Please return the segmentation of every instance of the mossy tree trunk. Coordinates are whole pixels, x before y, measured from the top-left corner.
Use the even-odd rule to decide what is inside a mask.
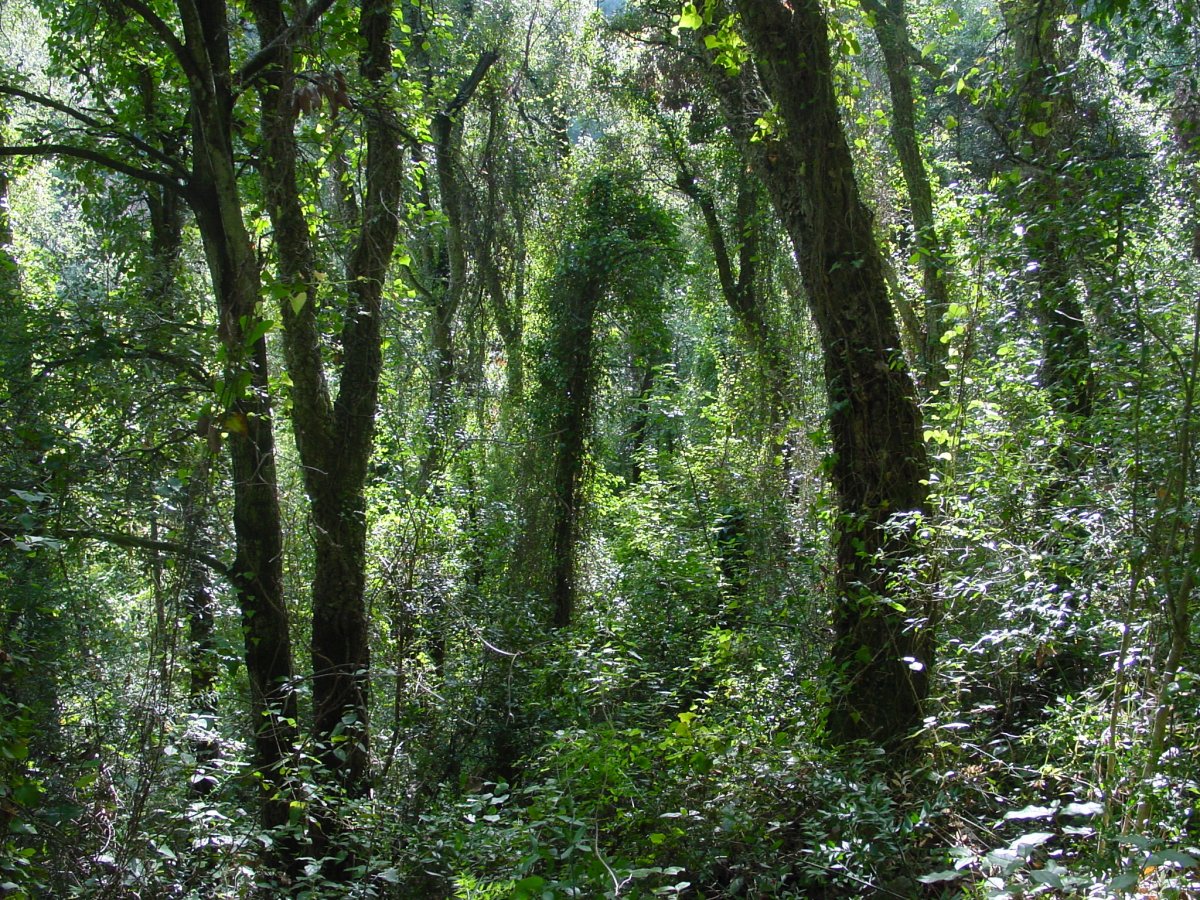
[[[933,656],[932,628],[920,597],[900,582],[915,550],[912,524],[905,518],[924,509],[928,468],[915,389],[904,362],[870,214],[860,197],[834,91],[827,21],[818,0],[738,0],[736,6],[761,82],[745,70],[733,77],[714,67],[714,82],[726,116],[747,161],[762,181],[795,250],[807,298],[821,338],[833,445],[830,470],[839,509],[836,542],[832,698],[827,727],[837,741],[866,738],[887,745],[899,745],[921,722]],[[750,140],[745,125],[764,115],[768,99],[774,106],[778,126],[759,140]]]
[[[915,250],[919,257],[924,298],[922,322],[916,338],[921,384],[925,397],[936,393],[947,377],[947,347],[942,341],[949,302],[946,249],[937,228],[930,177],[918,142],[916,104],[905,0],[866,0],[863,6],[874,14],[874,31],[883,54],[891,98],[890,137],[899,162],[910,204]]]
[[[392,66],[392,2],[363,3],[358,23],[365,157],[361,198],[345,194],[341,203],[356,220],[340,301],[343,307],[337,397],[331,396],[317,315],[319,294],[327,289],[328,279],[319,272],[311,227],[304,210],[295,124],[298,114],[296,60],[303,31],[287,24],[279,2],[260,0],[252,4],[265,59],[259,86],[264,147],[258,160],[274,232],[280,282],[287,288],[280,307],[284,325],[284,354],[292,384],[292,419],[314,523],[314,575],[312,593],[313,730],[321,761],[348,797],[362,796],[369,787],[369,702],[370,632],[365,598],[367,521],[364,490],[369,460],[372,452],[381,367],[381,303],[399,230],[398,214],[403,158],[399,144],[397,116],[388,89]]]
[[[282,530],[276,475],[272,411],[269,397],[266,338],[258,326],[257,306],[262,295],[259,267],[243,218],[233,143],[234,74],[231,63],[226,4],[179,0],[185,42],[171,48],[188,77],[192,105],[191,132],[193,169],[186,193],[201,235],[219,311],[218,333],[225,352],[221,425],[227,434],[232,466],[236,552],[231,574],[241,607],[255,733],[254,765],[261,775],[264,824],[270,827],[287,823],[290,797],[283,770],[297,741],[297,710],[288,613],[283,591]]]
[[[1042,337],[1041,381],[1056,414],[1062,417],[1067,429],[1052,463],[1062,476],[1078,471],[1086,464],[1085,443],[1094,404],[1095,388],[1088,328],[1074,278],[1069,234],[1065,233],[1075,216],[1067,212],[1078,199],[1063,166],[1072,135],[1075,104],[1072,83],[1079,38],[1066,23],[1067,5],[1059,0],[1008,0],[1000,5],[1012,40],[1013,92],[1019,145],[1013,149],[1016,164],[1020,167],[1019,205],[1023,218],[1023,237],[1034,296],[1034,311]]]
[[[578,591],[578,547],[582,532],[584,487],[587,447],[590,440],[595,383],[598,316],[618,304],[638,320],[633,327],[649,333],[654,330],[646,307],[655,303],[668,276],[666,260],[674,244],[674,231],[662,209],[618,175],[602,174],[594,177],[580,194],[578,219],[564,247],[549,294],[550,336],[540,387],[544,409],[538,426],[550,448],[549,524],[546,542],[531,534],[528,546],[542,546],[548,558],[548,589],[553,627],[566,628],[574,616]],[[541,530],[547,523],[535,520],[530,527]]]

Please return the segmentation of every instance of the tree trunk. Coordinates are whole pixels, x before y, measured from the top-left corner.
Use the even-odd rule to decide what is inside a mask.
[[[860,198],[834,92],[827,25],[818,0],[739,0],[736,4],[767,95],[777,105],[779,125],[775,132],[753,142],[740,127],[742,152],[762,180],[793,245],[823,348],[833,447],[831,472],[840,514],[837,526],[832,701],[827,727],[839,742],[864,738],[897,746],[922,720],[921,704],[927,694],[933,649],[932,632],[924,610],[905,607],[918,599],[899,586],[903,567],[914,552],[911,528],[901,517],[924,510],[928,469],[914,387],[905,366],[869,213]],[[744,80],[717,74],[716,85],[728,118],[749,123]]]
[[[440,263],[436,266],[438,283],[431,299],[430,345],[432,366],[426,426],[427,432],[426,450],[418,476],[417,495],[424,495],[444,464],[445,451],[454,423],[452,394],[455,365],[453,325],[467,288],[467,265],[466,236],[470,211],[458,159],[462,145],[461,113],[498,57],[496,51],[486,51],[480,57],[471,73],[464,79],[452,100],[434,115],[430,129],[434,144],[435,170],[441,209],[445,217],[444,240],[432,255]],[[432,200],[427,195],[426,204],[432,210]]]
[[[524,391],[523,320],[524,221],[527,214],[520,193],[519,167],[510,160],[507,145],[497,154],[499,142],[512,136],[502,130],[501,95],[495,94],[489,98],[489,128],[481,166],[486,187],[483,213],[479,218],[479,228],[471,232],[474,254],[505,354],[506,387],[505,410],[520,404]],[[504,211],[504,186],[510,189],[507,193],[516,195],[510,206],[513,234],[502,233],[501,221]],[[510,300],[502,275],[504,249],[511,260],[513,295]],[[505,176],[503,186],[498,174]]]
[[[182,595],[188,628],[186,649],[188,709],[201,731],[190,743],[197,762],[188,787],[195,796],[206,796],[216,784],[213,766],[219,755],[220,744],[210,736],[216,725],[219,658],[215,642],[216,604],[212,593],[209,568],[195,559],[179,559],[179,590]],[[176,193],[157,186],[148,186],[146,200],[150,216],[150,265],[146,286],[147,301],[151,306],[158,304],[166,311],[172,310],[180,297],[176,286],[183,247],[183,219],[182,198]],[[209,551],[209,510],[213,449],[206,444],[193,458],[181,502],[180,543],[190,550]],[[148,69],[142,71],[139,86],[147,122],[159,116],[157,88]]]
[[[582,523],[582,492],[586,443],[590,428],[593,393],[593,367],[595,318],[603,287],[590,272],[575,278],[562,279],[555,287],[561,308],[557,311],[552,353],[557,383],[550,388],[557,394],[558,408],[551,430],[555,451],[552,487],[554,504],[551,549],[551,595],[554,627],[564,628],[570,625],[576,604],[578,567],[577,547]]]
[[[1074,282],[1063,227],[1063,213],[1070,201],[1066,177],[1060,171],[1060,151],[1067,145],[1074,104],[1066,61],[1060,59],[1065,39],[1061,29],[1065,8],[1060,0],[1008,0],[1000,5],[1013,40],[1013,68],[1018,80],[1015,90],[1021,132],[1024,173],[1020,201],[1026,216],[1024,242],[1033,272],[1034,309],[1042,335],[1041,381],[1056,412],[1066,421],[1067,433],[1052,462],[1063,476],[1077,471],[1085,464],[1084,441],[1094,402],[1094,377],[1090,358],[1088,330]]]
[[[363,102],[366,147],[365,185],[361,201],[345,198],[359,228],[347,268],[341,341],[342,363],[336,400],[331,400],[317,318],[317,294],[323,287],[302,198],[297,166],[295,78],[296,34],[288,32],[281,7],[275,0],[260,0],[252,4],[264,53],[272,51],[259,82],[264,146],[259,165],[273,225],[280,277],[289,294],[281,300],[285,356],[292,383],[292,420],[310,502],[314,531],[314,575],[312,594],[313,729],[320,759],[347,797],[361,796],[369,787],[369,624],[365,602],[366,526],[365,479],[372,449],[382,358],[380,324],[382,295],[397,237],[402,158],[398,145],[396,118],[386,91],[386,77],[391,71],[391,2],[363,4],[359,25],[361,44],[360,70],[369,91]],[[333,820],[322,823],[322,841],[332,840]]]
[[[885,0],[881,3],[871,1],[863,5],[874,13],[874,31],[883,53],[892,102],[890,125],[891,140],[899,161],[910,202],[915,244],[923,276],[924,309],[918,348],[923,394],[927,397],[935,393],[946,380],[947,347],[942,341],[949,298],[946,276],[946,251],[937,229],[930,181],[917,139],[915,101],[905,0]]]
[[[598,175],[581,191],[578,225],[565,243],[549,298],[550,339],[540,388],[547,406],[538,440],[550,443],[550,468],[549,587],[553,627],[564,628],[573,620],[578,590],[578,546],[582,530],[586,449],[590,439],[594,395],[597,318],[607,297],[633,311],[662,289],[664,262],[673,235],[660,208],[636,192],[620,176]],[[531,546],[546,547],[540,536],[542,525],[535,515],[529,524]]]
[[[784,482],[793,485],[793,462],[786,431],[791,415],[791,377],[786,353],[769,320],[764,298],[757,284],[761,249],[762,215],[762,184],[751,172],[739,173],[735,220],[735,241],[727,241],[712,194],[701,186],[685,161],[676,156],[676,185],[700,211],[713,255],[722,295],[730,312],[740,327],[747,346],[757,360],[765,377],[768,396],[767,418],[771,432],[771,456],[781,458]],[[736,247],[736,268],[730,244]]]
[[[221,429],[227,433],[232,466],[236,554],[232,570],[242,615],[246,662],[251,688],[251,711],[255,724],[254,764],[263,788],[263,821],[268,828],[288,822],[289,787],[282,771],[297,741],[296,708],[288,615],[283,592],[282,563],[282,527],[278,499],[265,337],[251,332],[257,322],[256,307],[262,293],[258,265],[243,218],[233,151],[232,113],[233,99],[225,4],[180,0],[179,7],[187,42],[181,62],[188,66],[192,101],[192,133],[194,169],[187,194],[200,231],[219,310],[219,336],[225,352]]]
[[[193,559],[180,559],[180,581],[188,627],[186,658],[189,678],[187,691],[189,711],[202,727],[203,733],[191,742],[197,763],[188,789],[198,796],[206,796],[215,784],[212,764],[219,756],[219,743],[207,736],[216,724],[219,657],[215,641],[215,605],[207,567]],[[207,542],[207,515],[210,486],[210,457],[206,448],[195,461],[185,489],[182,512],[182,545],[189,548],[201,549]]]

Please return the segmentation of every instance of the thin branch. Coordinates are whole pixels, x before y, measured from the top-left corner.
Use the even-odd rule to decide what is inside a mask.
[[[212,375],[205,371],[203,367],[185,358],[166,351],[132,345],[122,341],[115,341],[115,346],[126,351],[125,357],[131,359],[149,359],[163,363],[190,377],[199,386],[207,390],[214,390],[215,386]]]
[[[234,574],[233,569],[215,557],[191,547],[173,542],[148,539],[125,533],[85,529],[66,529],[44,537],[63,539],[72,539],[93,540],[125,548],[159,551],[176,555],[203,564],[224,578],[232,579]]]
[[[53,143],[10,146],[0,144],[0,157],[66,157],[94,163],[138,180],[153,182],[176,193],[185,193],[187,186],[185,182],[164,173],[136,166],[96,150],[67,144]]]
[[[124,341],[104,339],[81,345],[68,355],[37,361],[41,372],[46,373],[59,368],[73,365],[89,358],[102,357],[107,360],[130,359],[147,359],[160,362],[187,376],[199,387],[210,391],[214,390],[213,377],[199,364],[168,351],[134,345]],[[112,349],[125,351],[121,354],[111,353]]]
[[[336,0],[316,0],[299,15],[294,23],[277,35],[275,39],[252,56],[242,67],[236,75],[235,83],[244,89],[272,62],[278,52],[288,45],[296,35],[313,27],[319,19],[333,4]]]
[[[411,265],[409,266],[400,266],[399,276],[407,285],[411,287],[427,300],[433,301],[435,296],[431,289],[424,284],[415,273]]]
[[[47,96],[28,91],[11,85],[0,84],[0,94],[16,97],[32,104],[60,112],[104,134],[127,142],[150,157],[170,167],[182,177],[187,175],[187,170],[179,160],[130,133],[119,129],[76,108]]]
[[[189,80],[200,82],[204,79],[188,49],[171,28],[149,5],[141,0],[118,0],[126,7],[140,16],[160,38],[182,67]]]

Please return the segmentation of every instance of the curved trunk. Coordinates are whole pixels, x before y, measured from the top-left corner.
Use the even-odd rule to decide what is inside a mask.
[[[840,514],[837,528],[832,701],[827,727],[839,741],[863,738],[896,745],[921,723],[921,704],[927,694],[933,649],[932,631],[923,611],[905,607],[913,601],[899,586],[904,566],[914,550],[911,527],[896,517],[923,510],[929,473],[914,387],[906,369],[869,212],[861,201],[835,98],[826,20],[818,0],[738,0],[737,5],[764,89],[778,110],[779,128],[762,140],[750,141],[745,128],[733,128],[748,161],[760,177],[795,248],[809,304],[822,342],[833,447],[831,472]],[[747,72],[738,81],[717,73],[716,86],[729,121],[755,122],[747,107]]]
[[[875,14],[874,30],[883,54],[892,102],[890,125],[891,140],[899,161],[910,202],[915,244],[923,276],[924,314],[917,337],[923,394],[927,397],[936,392],[947,378],[947,348],[942,339],[945,329],[944,319],[949,306],[945,250],[936,226],[930,180],[917,139],[914,89],[909,51],[907,17],[904,0],[885,0],[881,3],[864,4]]]

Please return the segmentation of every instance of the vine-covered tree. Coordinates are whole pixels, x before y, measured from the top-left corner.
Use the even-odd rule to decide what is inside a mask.
[[[829,727],[841,740],[865,737],[896,745],[920,724],[932,663],[932,618],[919,593],[899,599],[904,562],[913,553],[913,518],[923,512],[929,475],[916,396],[903,356],[870,215],[858,193],[852,158],[839,116],[825,14],[816,3],[747,3],[736,6],[755,67],[710,62],[710,74],[730,127],[751,167],[762,181],[795,249],[809,305],[821,337],[833,443],[830,470],[838,499],[836,542],[834,685]],[[726,32],[731,20],[717,18],[700,30],[711,50],[733,42]],[[752,131],[754,122],[767,123],[763,131]]]

